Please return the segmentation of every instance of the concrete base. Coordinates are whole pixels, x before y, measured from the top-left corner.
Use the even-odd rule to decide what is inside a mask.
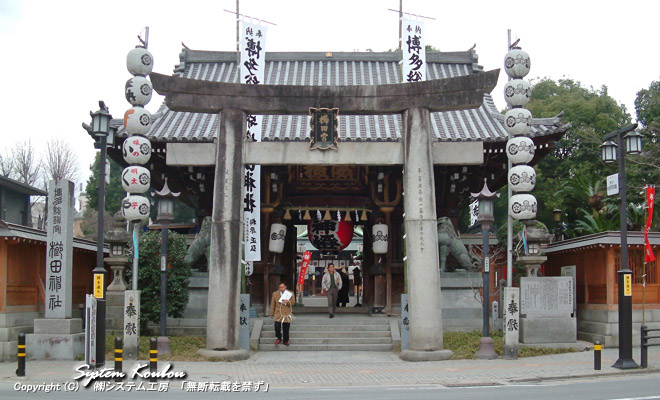
[[[480,301],[480,291],[483,286],[483,279],[481,273],[475,272],[455,271],[457,272],[441,272],[441,285],[443,330],[450,331],[470,332],[476,330],[481,330],[483,325],[482,310],[482,305]]]
[[[496,359],[498,356],[493,347],[493,339],[490,337],[482,337],[480,340],[480,345],[479,349],[476,354],[476,359]]]
[[[166,337],[160,336],[158,337],[157,338],[157,349],[159,357],[160,355],[171,354],[170,347],[170,342],[169,337]]]
[[[579,340],[572,343],[550,343],[532,344],[528,344],[520,343],[518,348],[537,348],[560,349],[572,349],[578,352],[583,351],[593,350],[594,346],[592,343]]]
[[[520,343],[531,344],[556,343],[575,343],[577,336],[577,327],[576,318],[573,317],[569,318],[520,318]]]
[[[125,291],[112,291],[108,290],[106,293],[106,326],[108,330],[117,331],[119,333],[123,331],[124,303]]]
[[[593,343],[598,340],[607,348],[614,348],[618,347],[618,310],[606,310],[586,308],[579,304],[577,313],[578,321],[578,339]],[[642,320],[642,310],[633,310],[633,346],[640,346],[640,328]],[[649,328],[656,329],[660,328],[660,309],[646,310],[646,324]]]
[[[30,334],[26,335],[26,357],[30,360],[40,360],[44,359],[53,360],[74,360],[80,357],[84,356],[84,333],[78,333],[74,334]]]
[[[34,334],[30,334],[26,335],[26,355],[27,359],[50,359],[73,360],[84,355],[84,333],[82,333],[82,318],[72,318],[70,319],[34,319]]]
[[[242,349],[234,350],[227,350],[223,351],[206,349],[199,349],[198,352],[200,355],[210,358],[216,358],[222,361],[231,361],[246,360],[250,358],[250,353]]]
[[[400,359],[407,361],[413,362],[424,361],[439,361],[448,360],[454,353],[450,350],[425,351],[407,350],[403,350],[400,354]]]

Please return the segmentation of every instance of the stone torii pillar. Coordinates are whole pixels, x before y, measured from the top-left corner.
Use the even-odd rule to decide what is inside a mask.
[[[451,350],[443,350],[443,335],[439,261],[437,239],[437,225],[432,147],[430,111],[425,108],[410,108],[403,113],[404,129],[403,135],[404,149],[404,219],[406,238],[407,273],[409,286],[410,350],[403,350],[400,355],[402,359],[411,361],[445,360],[452,356]]]
[[[239,317],[240,279],[242,224],[243,149],[246,115],[241,110],[225,109],[219,113],[216,166],[214,184],[209,267],[209,278],[206,349],[200,349],[200,353],[208,357],[217,357],[227,359],[249,359],[249,353],[239,348]]]

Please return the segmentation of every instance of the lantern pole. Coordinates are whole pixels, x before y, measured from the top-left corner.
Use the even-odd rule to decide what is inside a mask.
[[[618,302],[619,348],[619,356],[613,367],[621,369],[629,369],[638,367],[632,356],[632,271],[629,269],[628,260],[627,227],[627,203],[625,161],[626,148],[623,136],[624,134],[637,128],[638,124],[635,123],[615,131],[603,137],[604,141],[612,138],[616,138],[618,143],[618,156],[620,207],[620,269],[617,273],[618,277]]]

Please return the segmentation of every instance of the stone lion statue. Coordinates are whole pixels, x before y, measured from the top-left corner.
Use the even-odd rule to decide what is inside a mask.
[[[448,217],[440,217],[437,222],[438,243],[440,252],[440,267],[442,272],[447,272],[446,260],[449,254],[450,254],[458,261],[460,269],[469,269],[473,268],[473,261],[468,252],[467,248],[460,239],[451,221]]]
[[[184,259],[184,262],[190,265],[194,264],[204,253],[208,259],[210,258],[209,249],[210,251],[211,227],[211,217],[205,217],[202,222],[202,225],[196,237],[190,246]]]

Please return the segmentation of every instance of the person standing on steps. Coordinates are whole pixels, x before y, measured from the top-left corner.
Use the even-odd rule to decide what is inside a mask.
[[[292,308],[293,304],[295,304],[295,297],[291,291],[287,290],[286,284],[283,282],[279,282],[279,289],[272,294],[270,313],[270,317],[274,320],[274,324],[277,340],[275,341],[275,345],[279,345],[283,340],[285,346],[289,346],[289,335],[290,325],[293,319]]]
[[[349,295],[350,285],[349,278],[345,271],[344,267],[340,267],[338,271],[341,277],[341,281],[342,283],[341,287],[338,292],[337,307],[345,307],[350,302]]]
[[[335,267],[333,263],[328,264],[328,271],[324,275],[322,279],[322,289],[327,295],[329,318],[334,318],[335,307],[337,302],[338,296],[338,292],[342,287],[342,281],[341,277],[339,273],[335,271]]]

